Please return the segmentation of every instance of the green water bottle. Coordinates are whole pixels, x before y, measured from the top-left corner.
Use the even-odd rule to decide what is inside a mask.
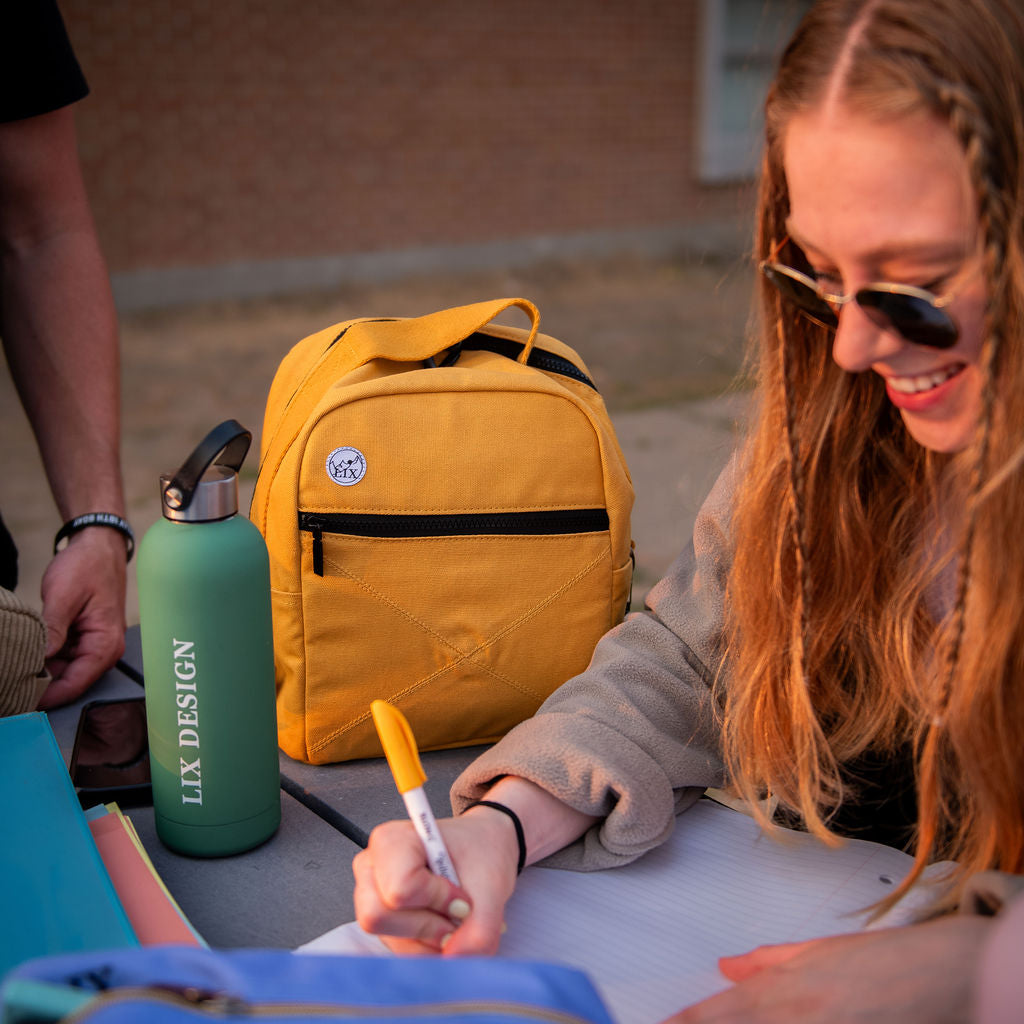
[[[279,826],[281,811],[268,553],[262,535],[248,519],[238,515],[238,472],[251,443],[251,433],[231,419],[213,429],[175,473],[161,477],[162,518],[147,531],[140,545],[137,564],[140,619],[154,809],[158,836],[170,849],[196,856],[220,856],[248,850],[269,838]]]

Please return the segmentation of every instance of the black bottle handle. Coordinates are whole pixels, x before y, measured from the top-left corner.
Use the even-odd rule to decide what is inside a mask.
[[[197,485],[211,464],[223,465],[238,472],[251,445],[252,433],[235,420],[228,419],[212,429],[189,456],[164,488],[163,499],[167,506],[176,510],[187,509],[191,502]]]

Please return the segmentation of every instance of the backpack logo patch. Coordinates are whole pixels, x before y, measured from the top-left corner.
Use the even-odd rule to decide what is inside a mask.
[[[342,486],[351,486],[360,482],[364,477],[367,466],[365,457],[359,450],[349,446],[343,446],[333,450],[328,457],[326,463],[326,470],[329,477],[332,481]]]

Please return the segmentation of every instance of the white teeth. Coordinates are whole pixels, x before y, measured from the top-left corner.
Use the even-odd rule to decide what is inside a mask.
[[[930,374],[898,377],[894,376],[887,377],[887,383],[893,391],[906,394],[914,394],[930,390],[940,385],[958,373],[961,367],[957,366],[951,366]]]

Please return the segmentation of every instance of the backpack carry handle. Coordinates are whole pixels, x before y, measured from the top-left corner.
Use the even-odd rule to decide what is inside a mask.
[[[295,397],[307,389],[316,394],[338,378],[376,359],[413,363],[423,366],[425,362],[453,348],[486,326],[507,308],[518,307],[529,315],[532,328],[515,360],[525,366],[538,336],[540,312],[528,299],[516,297],[491,300],[441,311],[415,318],[387,320],[377,319],[358,320],[329,329],[340,331],[333,339],[325,338],[327,346],[322,357],[303,379],[282,415],[271,437],[265,441],[260,473],[252,499],[253,521],[262,528],[266,521],[269,487],[261,486],[265,467],[270,466],[272,475],[305,422],[306,412],[302,402]]]
[[[540,315],[536,306],[527,299],[518,297],[493,300],[445,310],[415,318],[386,321],[362,321],[352,324],[336,342],[336,347],[348,355],[339,357],[346,369],[351,370],[377,359],[421,363],[436,357],[485,327],[503,311],[512,307],[521,308],[531,319],[531,328],[517,361],[525,365],[534,346],[539,329]]]

